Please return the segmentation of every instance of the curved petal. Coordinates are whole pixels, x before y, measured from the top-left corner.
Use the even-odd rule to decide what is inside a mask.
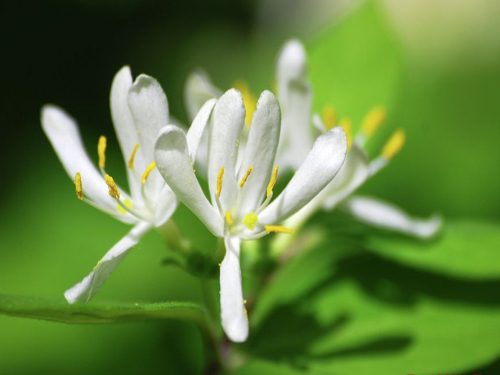
[[[333,209],[340,201],[344,199],[365,182],[370,176],[370,161],[366,153],[363,148],[355,144],[354,143],[346,156],[344,164],[336,176],[320,195],[323,195],[323,205],[324,209],[329,210]]]
[[[279,104],[275,96],[269,91],[264,91],[261,95],[257,104],[257,108],[253,116],[249,136],[239,174],[238,180],[241,180],[249,168],[253,167],[252,171],[242,189],[242,193],[240,211],[244,213],[251,211],[255,211],[262,201],[266,190],[267,184],[271,176],[279,140],[281,118]]]
[[[193,163],[195,162],[198,149],[207,124],[208,124],[209,119],[216,102],[216,99],[211,99],[205,103],[196,116],[191,125],[187,133],[187,142],[190,156]]]
[[[210,193],[213,202],[217,187],[217,177],[221,168],[224,167],[224,172],[223,185],[220,199],[223,206],[227,208],[231,207],[235,204],[238,192],[235,169],[236,162],[238,158],[238,144],[241,131],[243,129],[245,116],[245,109],[241,93],[234,89],[230,89],[217,101],[213,112],[209,136],[208,171],[208,178]]]
[[[194,173],[190,157],[188,153],[188,147],[185,133],[180,128],[170,125],[161,131],[155,147],[155,158],[157,169],[180,201],[184,203],[207,227],[213,234],[220,237],[222,236],[223,224],[220,214],[214,209],[205,196]]]
[[[47,105],[42,108],[41,119],[42,127],[53,147],[68,175],[73,179],[78,171],[81,175],[82,183],[84,194],[94,202],[97,207],[110,214],[114,215],[121,220],[128,221],[125,215],[121,215],[117,210],[115,200],[108,195],[108,190],[105,182],[103,178],[91,161],[84,148],[76,122],[60,108],[51,105]]]
[[[203,71],[194,71],[189,75],[185,85],[184,95],[184,99],[188,117],[192,121],[198,113],[202,106],[209,100],[214,98],[218,98],[222,95],[222,91],[221,91],[213,85],[208,76]]]
[[[318,137],[304,162],[296,173],[285,189],[259,216],[259,222],[263,224],[273,224],[278,223],[286,219],[298,211],[313,199],[335,176],[340,169],[344,161],[347,148],[347,140],[344,132],[341,127],[335,127],[334,129]]]
[[[283,119],[279,153],[279,162],[284,167],[290,167],[296,170],[298,169],[308,153],[313,143],[311,124],[311,116],[312,92],[310,84],[306,78],[307,70],[307,57],[303,46],[298,40],[290,40],[283,47],[278,59],[277,68],[278,91],[282,112]]]
[[[222,326],[229,339],[234,342],[245,342],[248,336],[249,327],[244,304],[239,255],[240,257],[240,239],[233,237],[225,237],[226,254],[220,268],[220,298]]]
[[[357,196],[349,199],[341,204],[343,208],[361,221],[378,227],[412,235],[419,238],[426,239],[435,236],[440,229],[443,221],[440,216],[434,215],[430,218],[426,220],[414,218],[395,206],[377,199]]]
[[[128,104],[134,120],[140,141],[140,147],[139,151],[143,155],[146,165],[150,164],[154,159],[154,146],[160,131],[163,127],[167,126],[169,122],[169,112],[167,98],[160,85],[155,79],[146,75],[140,75],[136,80],[130,89],[128,95]],[[153,171],[147,181],[146,190],[148,197],[151,201],[156,201],[156,197],[163,185],[163,181],[159,175]],[[140,176],[145,171],[139,171]]]
[[[123,259],[127,253],[133,246],[137,244],[142,236],[151,229],[150,223],[141,222],[135,226],[132,230],[115,245],[107,253],[99,262],[90,274],[83,279],[82,281],[66,291],[64,295],[66,299],[69,303],[82,302],[87,302],[97,293],[104,282]]]
[[[128,106],[128,93],[132,85],[132,75],[129,67],[125,65],[115,76],[112,84],[110,96],[110,107],[113,122],[126,166],[135,147],[139,142],[139,138],[132,115]],[[140,182],[141,173],[147,166],[141,152],[137,152],[134,159],[134,167],[135,173],[127,167],[127,174],[130,190],[134,201],[142,201]]]

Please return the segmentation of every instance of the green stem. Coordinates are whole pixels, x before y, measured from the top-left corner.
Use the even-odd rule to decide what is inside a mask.
[[[167,245],[170,249],[178,251],[184,253],[191,253],[191,246],[189,242],[183,236],[174,220],[171,219],[158,229],[161,234],[162,234]]]

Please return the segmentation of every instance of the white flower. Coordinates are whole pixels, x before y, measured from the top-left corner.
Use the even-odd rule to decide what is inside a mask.
[[[49,139],[66,171],[70,177],[75,179],[77,197],[123,222],[134,225],[132,230],[107,252],[90,274],[77,284],[64,293],[68,302],[87,301],[94,295],[131,248],[138,243],[142,236],[152,228],[163,229],[178,205],[176,197],[155,168],[153,157],[154,144],[161,128],[169,125],[169,115],[167,98],[158,82],[149,76],[140,75],[133,84],[129,67],[124,67],[116,74],[111,88],[110,103],[113,122],[127,169],[127,173],[130,195],[116,185],[112,177],[105,172],[106,156],[106,138],[101,136],[98,143],[99,169],[94,166],[84,148],[76,122],[58,107],[47,105],[42,108],[41,120],[43,129]],[[214,102],[207,106],[203,107],[193,124],[193,129],[199,128],[199,123],[207,122]]]
[[[348,136],[349,148],[344,165],[338,175],[310,204],[285,224],[296,228],[306,222],[308,218],[320,209],[331,210],[337,207],[352,214],[359,220],[375,226],[400,232],[422,238],[428,238],[434,236],[442,226],[442,218],[437,214],[426,220],[414,218],[395,206],[377,199],[365,197],[350,197],[353,192],[372,176],[382,169],[404,144],[404,133],[398,130],[389,141],[379,157],[371,162],[364,148],[364,144],[383,122],[385,115],[383,108],[377,107],[366,116],[359,134],[353,139],[350,121],[345,119],[340,122]],[[277,160],[282,170],[297,170],[306,156],[317,135],[325,132],[337,123],[335,111],[330,107],[325,108],[322,120],[318,114],[312,115],[312,89],[307,77],[308,70],[306,53],[302,44],[296,40],[290,40],[284,45],[279,54],[276,71],[278,95],[282,113],[282,131],[277,156]],[[207,75],[198,71],[191,74],[185,86],[185,101],[190,113],[194,113],[204,100],[211,97],[219,97],[221,92],[210,81]],[[244,93],[245,104],[252,102],[251,93]]]
[[[300,213],[291,219],[288,225],[299,226],[320,208],[331,210],[339,206],[360,220],[376,226],[401,232],[423,238],[433,237],[442,225],[442,218],[436,215],[427,220],[413,218],[394,206],[368,197],[348,197],[368,179],[382,169],[401,149],[405,140],[405,133],[401,130],[396,131],[386,144],[379,157],[371,162],[364,148],[364,144],[386,118],[384,108],[376,107],[365,117],[360,131],[353,140],[350,120],[345,119],[340,122],[348,137],[349,149],[345,162],[336,178]],[[283,148],[279,150],[278,161],[282,164],[294,169],[298,168],[300,161],[304,156],[304,152],[313,142],[313,130],[310,126],[312,93],[307,78],[307,57],[303,46],[298,40],[291,40],[285,44],[280,53],[277,65],[278,91],[283,114],[283,125],[282,142]],[[323,121],[317,113],[313,117],[313,122],[317,130],[323,133],[337,124],[335,111],[330,107],[326,107],[323,114]]]
[[[223,328],[230,339],[236,342],[245,341],[249,332],[242,291],[239,258],[241,240],[257,239],[271,232],[290,233],[290,229],[277,225],[297,212],[315,197],[335,176],[343,163],[347,147],[347,140],[342,129],[337,127],[320,136],[315,142],[300,167],[282,193],[271,202],[278,171],[274,163],[279,141],[281,117],[278,101],[269,90],[262,93],[253,116],[244,153],[238,163],[239,142],[245,119],[245,109],[241,94],[233,88],[220,97],[213,111],[210,124],[208,146],[208,175],[210,202],[205,196],[193,170],[193,155],[196,151],[190,144],[190,140],[180,128],[170,125],[162,131],[155,147],[155,159],[159,171],[180,200],[195,213],[213,234],[224,239],[226,247],[226,254],[220,268],[221,302],[221,315]]]

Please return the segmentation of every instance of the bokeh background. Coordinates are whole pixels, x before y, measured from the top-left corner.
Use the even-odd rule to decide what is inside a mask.
[[[187,118],[183,104],[183,87],[188,73],[201,66],[221,88],[229,88],[237,79],[245,79],[254,93],[273,88],[275,58],[280,47],[290,36],[303,39],[310,58],[310,75],[314,89],[314,108],[319,111],[329,103],[343,116],[352,117],[356,128],[370,107],[381,104],[388,108],[388,120],[369,145],[375,156],[386,139],[399,126],[407,131],[407,145],[386,170],[363,187],[363,192],[391,200],[417,216],[441,212],[448,218],[471,218],[500,221],[500,114],[500,3],[486,0],[417,0],[410,2],[394,0],[365,1],[203,0],[170,1],[148,0],[49,0],[41,1],[2,1],[0,7],[2,94],[0,120],[3,131],[1,136],[0,233],[0,293],[60,298],[65,289],[81,279],[128,228],[75,199],[73,184],[66,176],[39,125],[40,107],[47,102],[60,105],[78,120],[87,149],[94,158],[98,135],[107,135],[109,168],[123,182],[124,172],[110,118],[108,102],[111,81],[118,68],[130,64],[134,75],[144,72],[157,78],[168,96],[171,114],[185,123]],[[72,326],[0,316],[0,374],[102,374],[106,373],[199,374],[203,349],[199,332],[187,323],[144,323],[98,326]],[[197,301],[202,299],[199,281],[176,267],[160,267],[165,250],[160,236],[152,232],[127,258],[95,299],[101,301]],[[184,230],[202,247],[211,247],[214,241],[206,234],[194,236],[201,229],[182,208],[176,215]],[[477,369],[493,375],[500,367],[492,361]]]

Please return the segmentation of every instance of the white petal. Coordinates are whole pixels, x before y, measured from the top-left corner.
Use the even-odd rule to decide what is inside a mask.
[[[261,95],[257,104],[257,108],[253,116],[248,140],[246,146],[244,157],[240,169],[238,179],[239,180],[244,176],[251,165],[253,169],[243,188],[240,209],[241,212],[246,213],[250,211],[254,211],[261,203],[265,193],[267,185],[272,173],[279,139],[280,129],[280,111],[279,104],[275,96],[269,91],[264,91]]]
[[[96,168],[92,163],[84,148],[76,122],[60,108],[51,105],[47,105],[42,108],[41,120],[43,129],[70,178],[74,180],[76,173],[81,174],[84,195],[90,199],[101,209],[111,214],[124,221],[128,221],[125,215],[120,215],[116,208],[117,204],[108,194],[108,189],[104,180]]]
[[[190,156],[193,163],[195,162],[198,149],[207,124],[217,99],[211,99],[205,103],[196,116],[191,125],[187,133],[187,142]]]
[[[222,236],[223,224],[222,218],[205,197],[193,170],[188,150],[187,142],[185,133],[180,128],[170,125],[162,130],[155,147],[155,159],[158,170],[177,197],[182,202],[192,211],[193,211],[214,235],[218,236]]]
[[[365,150],[356,144],[353,144],[346,156],[344,164],[337,175],[321,194],[324,195],[323,200],[323,207],[328,210],[333,209],[340,201],[344,199],[365,182],[370,175],[370,162]]]
[[[304,78],[307,73],[308,68],[307,65],[307,56],[304,47],[301,42],[295,39],[293,39],[286,42],[279,53],[277,64],[278,87],[280,92],[285,91],[282,86],[286,86],[290,80],[300,79]]]
[[[240,238],[225,237],[226,254],[220,268],[220,297],[222,326],[229,339],[234,342],[243,342],[247,339],[249,330],[248,320],[246,316],[242,288],[241,274],[239,257],[240,255]]]
[[[99,262],[92,272],[79,283],[66,291],[64,295],[66,299],[69,303],[82,302],[88,302],[99,290],[101,286],[123,259],[129,250],[138,243],[140,239],[151,227],[149,223],[141,222],[135,226],[132,230],[115,245],[108,252]]]
[[[361,221],[378,227],[396,231],[424,239],[432,237],[439,231],[442,225],[442,217],[435,215],[426,220],[414,218],[395,206],[377,199],[357,196],[349,199],[342,203],[342,208],[349,212]]]
[[[169,123],[169,115],[167,98],[160,85],[154,78],[144,75],[140,75],[136,80],[129,91],[128,96],[128,104],[134,120],[140,141],[140,145],[139,152],[141,152],[147,165],[154,161],[154,146],[159,134],[159,131]],[[156,197],[163,185],[163,181],[159,175],[153,171],[149,176],[146,187],[147,196],[152,201],[156,201]],[[140,176],[145,171],[138,171]]]
[[[160,85],[154,78],[144,75],[140,75],[136,80],[129,91],[128,96],[128,104],[136,125],[136,130],[139,135],[142,152],[146,159],[147,164],[153,161],[153,149],[160,130],[165,126],[169,124],[169,115],[167,98]]]
[[[347,148],[347,140],[344,132],[341,127],[335,127],[334,129],[318,137],[304,162],[296,173],[285,189],[259,216],[259,221],[263,224],[273,224],[278,223],[286,219],[298,211],[313,199],[335,176],[340,169],[344,161]]]
[[[163,225],[174,213],[178,205],[177,197],[167,184],[164,185],[158,196],[154,210],[155,214],[154,220],[155,224],[155,227],[159,227]]]
[[[283,167],[290,167],[297,171],[309,151],[313,143],[311,124],[311,114],[312,92],[310,84],[306,78],[307,70],[307,61],[304,48],[300,42],[296,40],[291,40],[285,44],[280,54],[277,65],[278,95],[282,111],[282,128],[279,153],[280,157],[279,161]]]
[[[202,106],[209,100],[215,98],[219,98],[222,94],[222,92],[212,84],[208,76],[203,71],[195,71],[190,74],[185,85],[184,97],[188,118],[192,121],[198,113]]]
[[[217,177],[221,168],[224,167],[224,175],[220,199],[223,206],[228,209],[234,206],[237,196],[237,184],[235,171],[235,167],[238,156],[238,147],[239,137],[244,125],[245,113],[245,109],[241,93],[236,90],[232,89],[226,92],[217,102],[213,111],[209,137],[208,172],[209,187],[212,201],[213,201],[217,188]]]
[[[124,66],[115,76],[112,85],[110,97],[110,107],[114,126],[126,165],[127,165],[136,144],[139,143],[139,139],[133,118],[128,106],[128,93],[132,85],[132,78],[129,66]],[[127,167],[127,175],[132,196],[135,202],[141,202],[142,198],[140,186],[140,177],[142,172],[147,166],[141,152],[137,152],[134,160],[135,174]]]

